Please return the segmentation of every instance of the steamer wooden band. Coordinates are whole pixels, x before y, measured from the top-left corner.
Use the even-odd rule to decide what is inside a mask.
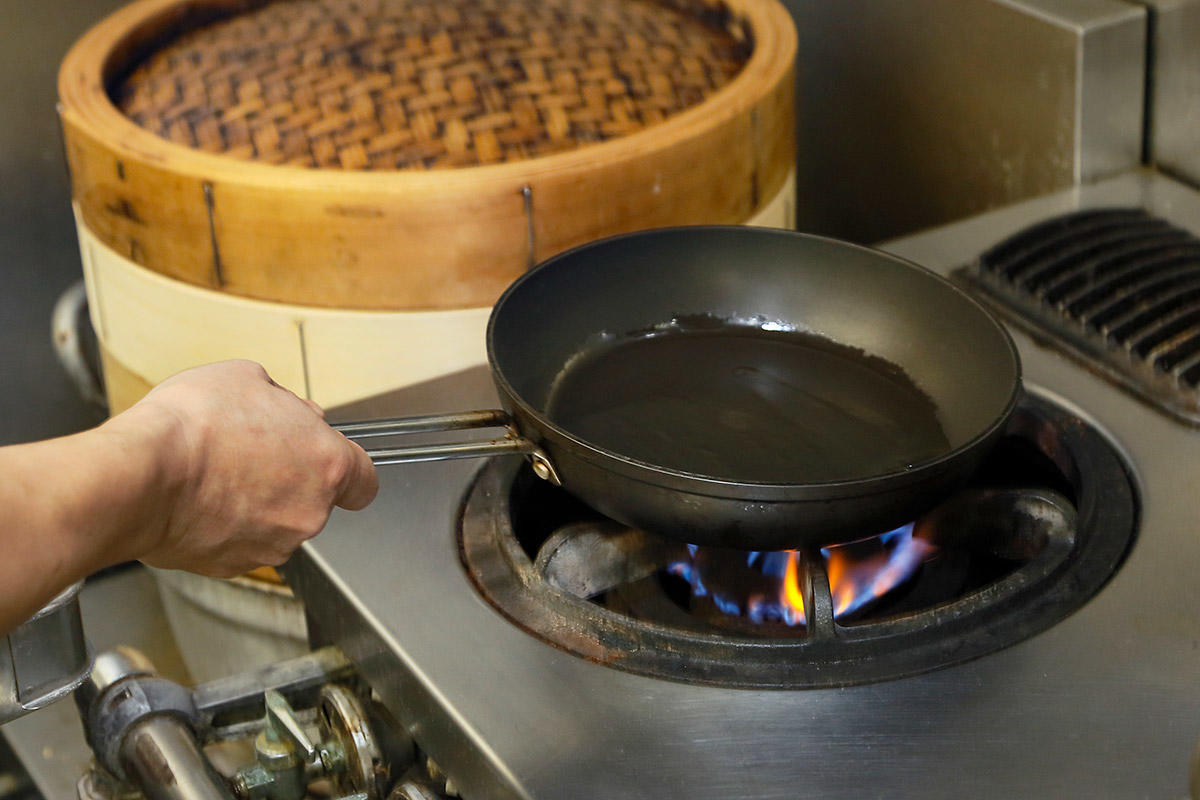
[[[489,306],[505,286],[530,265],[573,245],[622,231],[675,224],[738,223],[748,219],[782,188],[793,162],[792,67],[797,39],[786,11],[774,0],[730,0],[728,7],[752,38],[754,48],[741,72],[704,101],[637,132],[562,152],[490,165],[428,170],[360,171],[279,166],[206,152],[168,141],[137,125],[114,106],[106,89],[148,45],[181,30],[197,15],[246,7],[241,0],[140,0],[102,21],[78,42],[64,61],[59,80],[62,121],[75,198],[84,222],[102,243],[136,263],[176,279],[246,297],[301,304],[366,309],[448,309]]]
[[[80,221],[78,228],[92,324],[111,364],[106,364],[106,385],[113,414],[135,401],[151,386],[188,367],[233,358],[246,358],[262,363],[278,383],[325,406],[334,406],[485,362],[484,335],[490,308],[400,312],[324,309],[253,300],[183,283],[139,266],[107,246]]]
[[[77,225],[92,322],[100,341],[110,412],[118,413],[134,403],[158,382],[187,367],[232,358],[247,358],[261,362],[278,382],[328,408],[486,363],[485,330],[491,307],[426,311],[375,311],[326,309],[247,299],[174,280],[132,262],[106,245],[83,222],[77,206]],[[790,175],[778,194],[746,223],[787,229],[794,226],[794,176]]]

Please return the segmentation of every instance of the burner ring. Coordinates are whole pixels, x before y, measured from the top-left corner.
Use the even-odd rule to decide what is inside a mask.
[[[1026,393],[1005,433],[1030,444],[1052,464],[1074,496],[1073,528],[1053,531],[1037,554],[1003,578],[949,602],[884,619],[848,624],[835,621],[826,574],[822,568],[805,569],[805,607],[811,611],[808,628],[777,638],[738,633],[734,635],[636,618],[562,591],[544,580],[514,531],[510,501],[522,466],[511,459],[493,459],[479,471],[465,499],[459,523],[460,551],[465,570],[480,594],[511,622],[549,644],[593,662],[639,674],[692,683],[752,688],[807,688],[848,686],[909,676],[974,659],[1029,638],[1064,619],[1094,596],[1117,570],[1136,537],[1137,503],[1133,484],[1120,457],[1098,430],[1050,400]],[[1065,500],[1051,491],[1027,491],[1039,501],[1060,507]]]

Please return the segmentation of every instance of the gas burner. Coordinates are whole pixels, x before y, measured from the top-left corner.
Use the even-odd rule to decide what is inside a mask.
[[[1104,438],[1084,421],[1046,399],[1027,394],[1002,439],[967,487],[910,525],[845,545],[812,550],[760,553],[685,545],[624,527],[603,517],[508,459],[495,459],[480,471],[465,501],[459,528],[463,564],[479,592],[507,618],[530,633],[566,651],[614,668],[681,681],[732,686],[793,688],[851,685],[892,679],[960,663],[1026,639],[1060,621],[1091,598],[1115,572],[1133,540],[1137,513],[1133,487],[1120,459]]]

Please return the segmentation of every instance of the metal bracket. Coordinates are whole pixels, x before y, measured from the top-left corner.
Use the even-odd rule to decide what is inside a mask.
[[[47,705],[69,694],[87,678],[91,664],[90,654],[84,638],[77,595],[81,584],[75,584],[61,593],[32,617],[5,637],[0,637],[0,724]]]

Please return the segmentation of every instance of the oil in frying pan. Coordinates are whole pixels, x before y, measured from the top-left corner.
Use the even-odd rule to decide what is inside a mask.
[[[769,330],[738,324],[708,325],[698,329],[675,328],[622,338],[581,355],[560,374],[551,391],[545,414],[557,425],[590,444],[654,466],[726,480],[796,484],[864,478],[898,471],[948,452],[949,443],[938,420],[937,407],[896,364],[812,334]]]

